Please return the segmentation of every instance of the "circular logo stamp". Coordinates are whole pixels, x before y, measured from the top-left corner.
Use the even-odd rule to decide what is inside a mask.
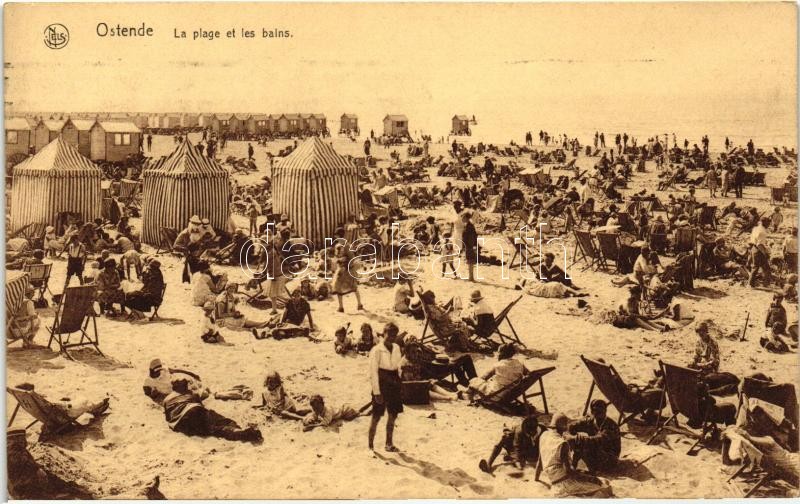
[[[67,45],[69,38],[69,31],[63,24],[55,23],[46,27],[44,31],[44,42],[47,47],[51,49],[60,49]]]

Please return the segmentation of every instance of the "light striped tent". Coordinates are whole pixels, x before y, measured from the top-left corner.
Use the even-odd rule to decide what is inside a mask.
[[[192,143],[185,139],[171,154],[154,162],[143,171],[142,233],[142,242],[157,245],[160,241],[160,228],[166,227],[180,230],[184,228],[192,215],[209,219],[212,226],[218,229],[226,229],[229,216],[229,199],[230,189],[228,172],[215,161],[200,154]]]
[[[324,238],[332,238],[335,228],[344,223],[349,213],[358,217],[359,209],[358,186],[358,174],[356,165],[336,153],[332,146],[323,142],[319,137],[313,136],[302,143],[288,156],[280,161],[274,169],[272,184],[273,192],[273,212],[283,214],[287,214],[300,237],[311,240],[316,247],[321,248],[324,244]]]
[[[35,154],[14,167],[13,172],[13,187],[11,197],[11,228],[13,232],[31,223],[43,223],[55,226],[57,215],[61,212],[72,212],[80,214],[85,223],[101,216],[102,205],[101,186],[102,171],[87,158],[80,154],[76,147],[65,141],[59,136]]]

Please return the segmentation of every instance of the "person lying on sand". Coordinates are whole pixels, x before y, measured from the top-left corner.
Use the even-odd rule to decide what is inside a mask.
[[[149,376],[145,381],[143,387],[144,394],[149,397],[159,406],[163,406],[163,399],[172,392],[172,379],[173,375],[180,374],[185,375],[188,381],[189,387],[201,396],[206,397],[211,394],[207,387],[204,390],[199,376],[191,372],[179,369],[168,368],[163,365],[160,359],[153,359],[150,364],[149,369]]]
[[[323,398],[319,395],[313,395],[310,400],[312,411],[303,418],[304,431],[308,431],[316,427],[323,426],[327,427],[345,421],[350,421],[361,415],[370,405],[369,403],[359,411],[346,404],[338,408],[326,406]]]
[[[335,330],[334,349],[336,354],[343,355],[356,351],[356,346],[352,339],[348,336],[349,324],[346,326],[341,326]]]
[[[570,457],[570,449],[566,438],[569,419],[562,413],[556,413],[551,420],[550,427],[542,433],[539,439],[539,458],[535,472],[534,481],[545,483],[541,479],[542,472],[550,482],[548,486],[555,497],[611,497],[612,493],[609,483],[605,480],[579,472],[575,469]]]
[[[775,321],[772,326],[767,331],[764,337],[760,338],[760,345],[769,352],[776,353],[786,353],[790,351],[790,348],[782,338],[785,334],[785,323],[780,321]]]
[[[189,381],[186,377],[172,378],[172,391],[163,401],[166,420],[172,430],[189,436],[210,437],[217,437],[234,441],[250,442],[254,444],[262,443],[263,438],[261,433],[254,425],[243,429],[234,421],[204,406],[202,402],[206,394],[198,394],[190,388]]]
[[[277,371],[272,371],[265,376],[264,383],[264,388],[262,392],[262,403],[260,407],[264,407],[269,411],[285,418],[300,420],[311,412],[311,410],[299,407],[297,403],[285,390],[282,379]]]
[[[494,447],[488,459],[481,459],[479,463],[480,470],[491,474],[493,470],[493,463],[503,450],[507,451],[504,460],[511,462],[514,468],[523,469],[527,463],[532,465],[537,463],[539,458],[539,437],[543,429],[541,430],[536,416],[531,415],[522,420],[520,424],[512,428],[504,428],[502,436]]]
[[[601,399],[596,399],[591,402],[590,409],[591,415],[577,421],[570,423],[568,429],[569,435],[565,437],[569,442],[573,452],[573,467],[577,467],[578,461],[583,460],[591,472],[602,472],[613,468],[617,464],[621,449],[621,438],[619,428],[616,422],[607,417],[607,403]]]

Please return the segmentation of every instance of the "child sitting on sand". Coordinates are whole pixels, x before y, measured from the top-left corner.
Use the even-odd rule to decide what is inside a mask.
[[[266,407],[270,411],[286,418],[300,419],[311,412],[309,409],[300,409],[294,399],[287,394],[284,388],[281,377],[276,370],[266,375],[264,382],[264,388],[262,392],[262,407]]]
[[[478,465],[482,472],[492,473],[494,460],[499,456],[504,448],[506,452],[505,461],[511,461],[514,467],[522,470],[527,462],[534,466],[538,460],[539,454],[538,443],[540,432],[538,421],[536,417],[532,415],[527,417],[516,427],[503,429],[503,434],[500,440],[494,447],[488,460],[482,459]]]
[[[343,355],[356,350],[356,346],[348,335],[348,327],[342,326],[336,330],[335,334],[334,349],[337,354]]]
[[[368,353],[374,346],[376,344],[372,327],[369,323],[363,323],[360,328],[361,336],[356,346],[356,350],[360,353],[366,352]]]
[[[217,343],[225,343],[225,340],[219,332],[216,324],[215,309],[215,304],[208,302],[203,305],[204,316],[202,323],[202,328],[203,332],[201,336],[202,341],[206,343],[216,344]]]

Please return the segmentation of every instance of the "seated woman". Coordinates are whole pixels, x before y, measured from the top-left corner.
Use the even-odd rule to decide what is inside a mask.
[[[283,417],[298,420],[309,414],[312,410],[300,408],[295,400],[287,394],[283,385],[281,377],[276,370],[266,375],[263,384],[265,389],[262,392],[262,406],[273,413]]]
[[[197,264],[197,270],[192,274],[191,281],[191,289],[192,305],[202,307],[208,302],[215,302],[218,294],[222,292],[227,282],[227,276],[223,274],[215,280],[208,263],[202,261]]]
[[[449,351],[456,351],[469,352],[474,351],[491,352],[492,348],[484,343],[480,345],[470,340],[471,332],[467,324],[460,320],[452,320],[449,314],[452,309],[446,309],[436,304],[435,294],[430,290],[423,293],[420,297],[422,303],[424,303],[430,325],[437,335],[442,341]]]
[[[243,329],[254,329],[267,327],[269,321],[260,322],[247,319],[236,307],[239,302],[237,295],[238,287],[238,283],[229,282],[226,286],[224,292],[217,296],[215,303],[216,322],[222,327],[234,330]]]
[[[314,327],[310,306],[307,300],[303,298],[301,288],[296,288],[292,291],[290,299],[286,302],[283,314],[280,319],[280,324],[291,324],[297,326],[301,326],[307,316],[309,327],[312,331]]]
[[[516,347],[511,344],[504,344],[499,347],[497,356],[498,362],[486,373],[478,378],[472,379],[466,393],[467,399],[472,400],[475,395],[478,394],[485,396],[499,391],[524,377],[528,372],[524,364],[515,358],[517,351]]]
[[[131,310],[131,317],[138,319],[144,318],[143,312],[148,312],[155,306],[159,306],[162,301],[162,293],[164,286],[164,281],[162,273],[160,269],[161,263],[155,259],[151,259],[145,264],[141,275],[142,287],[138,290],[130,292],[126,295],[125,306]]]
[[[786,353],[790,351],[790,348],[782,338],[785,334],[785,322],[779,321],[775,321],[769,329],[766,335],[760,339],[760,345],[768,351],[774,353]]]
[[[18,255],[12,262],[6,263],[6,270],[21,270],[30,265],[39,264],[43,264],[43,260],[45,255],[44,250],[36,249],[29,255],[25,253]]]
[[[33,346],[33,341],[37,333],[40,326],[40,320],[35,308],[32,298],[35,290],[31,285],[27,285],[25,291],[25,297],[11,324],[10,323],[9,329],[14,339],[22,339],[23,343],[23,348],[28,348]]]
[[[361,335],[358,342],[356,344],[356,350],[360,353],[368,353],[375,345],[377,343],[375,339],[372,327],[369,323],[363,323],[360,329]]]
[[[319,426],[331,426],[342,421],[349,421],[358,417],[371,403],[360,411],[358,411],[346,404],[338,408],[326,406],[323,398],[319,395],[313,395],[309,401],[312,411],[303,418],[304,432]]]
[[[615,327],[632,329],[637,327],[653,331],[663,332],[670,330],[669,326],[653,320],[665,315],[669,308],[658,314],[649,316],[641,315],[640,310],[641,288],[637,285],[629,287],[628,296],[619,306],[612,323]]]
[[[116,261],[112,258],[108,258],[104,264],[104,268],[96,278],[96,291],[95,298],[100,305],[100,309],[105,312],[107,316],[113,316],[116,314],[113,308],[114,303],[119,304],[121,313],[125,315],[125,295],[121,287],[121,283],[120,276],[117,270]]]

